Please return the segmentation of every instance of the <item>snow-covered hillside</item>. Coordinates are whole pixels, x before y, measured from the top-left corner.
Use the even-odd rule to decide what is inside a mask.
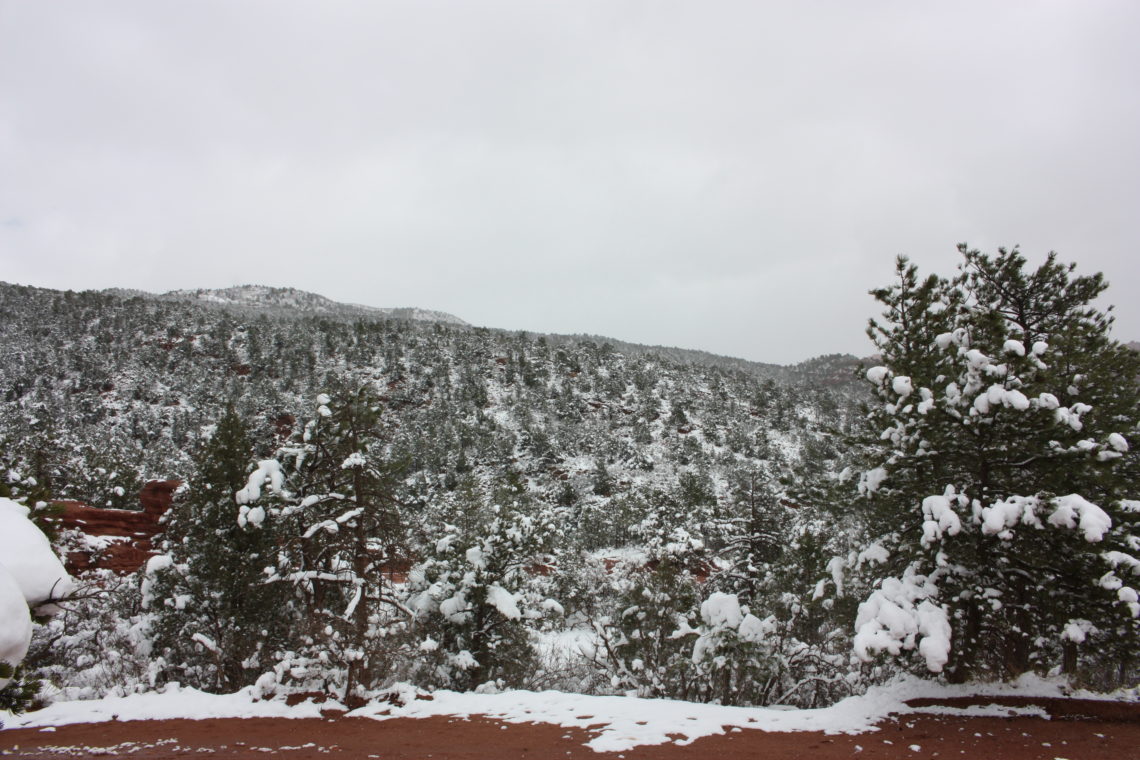
[[[386,308],[336,302],[318,294],[293,288],[256,285],[243,285],[225,288],[209,289],[174,290],[158,295],[137,291],[109,290],[110,293],[187,302],[232,309],[246,309],[265,312],[270,311],[277,315],[316,316],[347,318],[389,318],[441,323],[460,326],[468,325],[462,319],[444,312],[411,307]]]

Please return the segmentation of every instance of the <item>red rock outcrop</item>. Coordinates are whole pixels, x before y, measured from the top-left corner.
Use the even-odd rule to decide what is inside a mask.
[[[170,508],[174,492],[181,483],[176,480],[148,481],[138,495],[142,511],[96,508],[74,501],[57,502],[63,507],[62,514],[49,519],[62,531],[75,531],[78,535],[79,548],[69,551],[65,560],[65,568],[74,576],[92,569],[109,569],[120,574],[127,574],[138,569],[154,554],[152,539],[161,531],[160,518]]]

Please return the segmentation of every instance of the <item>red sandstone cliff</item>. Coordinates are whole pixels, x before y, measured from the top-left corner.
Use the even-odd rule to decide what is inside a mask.
[[[120,574],[127,574],[139,568],[154,554],[152,540],[161,530],[159,519],[170,508],[174,492],[181,483],[176,480],[148,481],[138,495],[142,511],[96,508],[75,501],[59,502],[64,508],[59,516],[49,519],[62,531],[75,531],[77,548],[67,553],[65,566],[70,574],[77,575],[91,569],[109,569]]]

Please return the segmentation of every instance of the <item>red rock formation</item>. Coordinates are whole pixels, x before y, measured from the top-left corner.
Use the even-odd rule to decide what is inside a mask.
[[[77,531],[79,548],[67,553],[65,568],[74,576],[91,569],[109,569],[120,574],[127,574],[138,569],[154,554],[152,540],[161,530],[159,519],[170,508],[174,492],[181,483],[176,480],[146,482],[139,495],[142,511],[96,508],[74,501],[58,502],[63,508],[62,514],[49,519],[62,531]]]
[[[181,484],[179,480],[170,480],[160,481],[152,480],[145,484],[139,494],[140,503],[145,513],[151,515],[156,521],[170,509],[174,493]]]

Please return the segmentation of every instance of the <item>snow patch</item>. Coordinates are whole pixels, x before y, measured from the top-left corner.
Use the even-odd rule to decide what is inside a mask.
[[[924,499],[922,507],[924,517],[922,545],[927,546],[937,540],[941,540],[944,534],[952,536],[957,535],[961,529],[961,520],[952,506],[961,498],[957,496],[953,487],[949,486],[942,496],[930,496]]]
[[[700,613],[705,624],[711,627],[729,627],[735,629],[740,626],[744,618],[738,599],[736,595],[720,592],[714,592],[701,604]]]
[[[878,467],[863,473],[859,480],[858,487],[859,493],[864,495],[875,493],[879,488],[888,475],[886,468]]]
[[[1020,341],[1011,339],[1006,341],[1003,346],[1003,351],[1006,353],[1013,354],[1020,357],[1025,357],[1026,351],[1024,344]]]
[[[499,611],[506,619],[515,620],[522,618],[515,595],[503,588],[497,584],[493,584],[487,588],[487,601]]]
[[[892,388],[894,392],[902,398],[909,396],[913,391],[913,386],[910,377],[904,376],[895,376],[892,381]]]
[[[880,386],[889,374],[889,370],[883,366],[876,366],[866,370],[866,377],[868,381]]]

